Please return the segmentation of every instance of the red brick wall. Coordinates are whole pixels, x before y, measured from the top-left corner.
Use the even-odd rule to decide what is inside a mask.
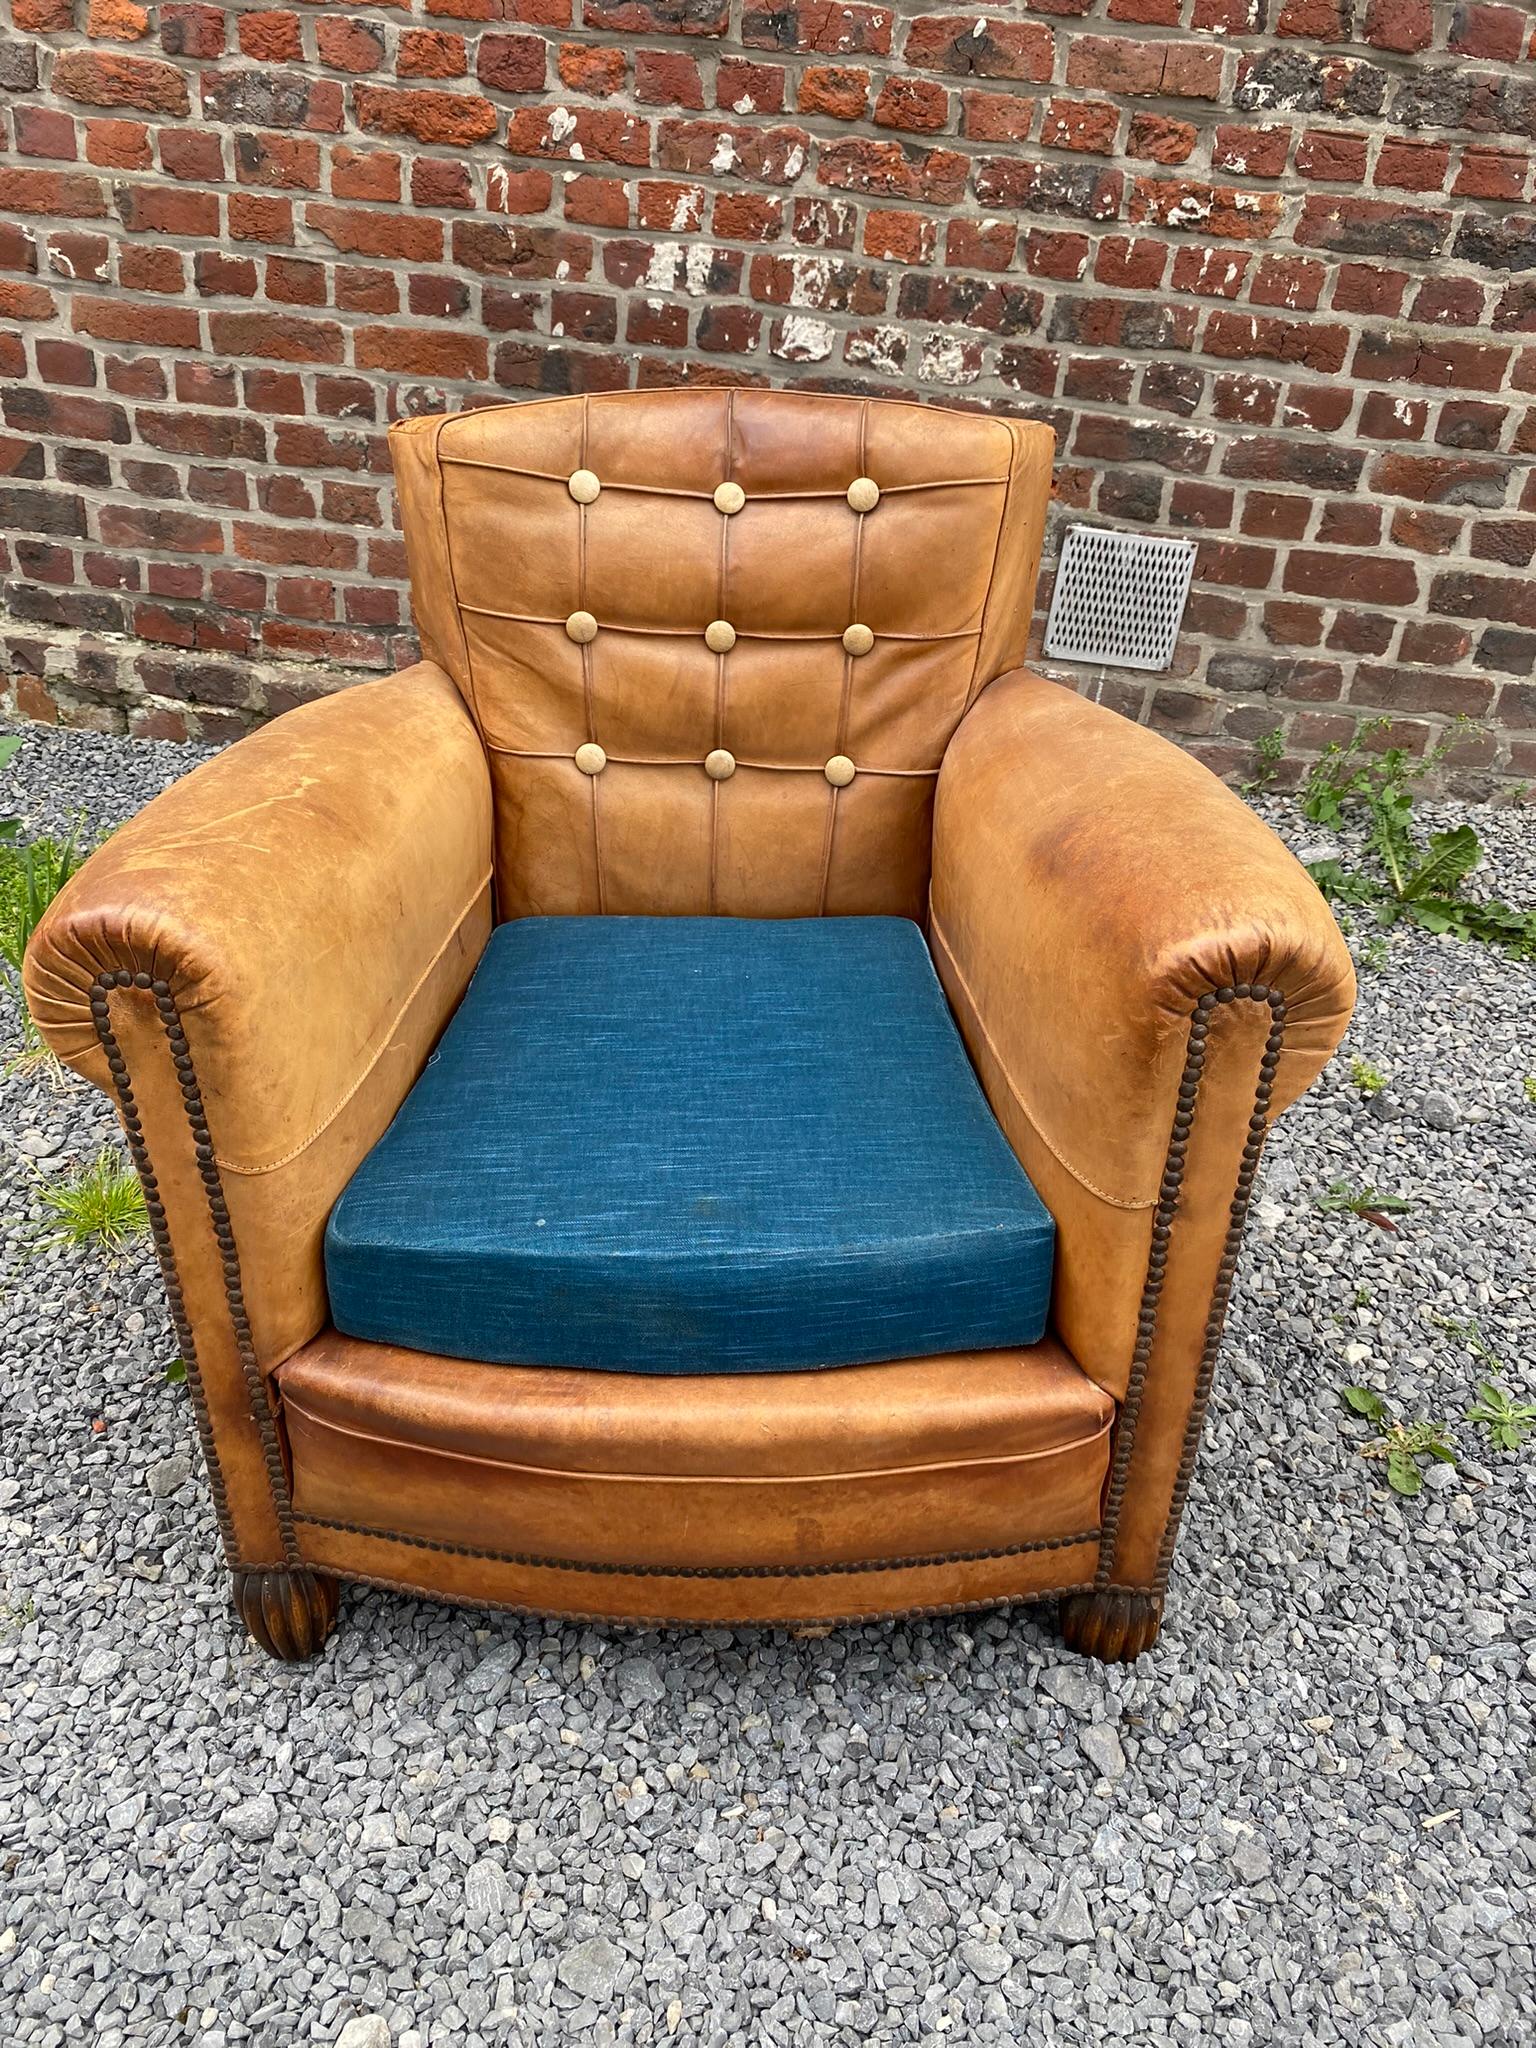
[[[1463,783],[1536,775],[1536,579],[1536,43],[1527,6],[1434,0],[1020,0],[984,15],[824,0],[407,0],[398,4],[264,7],[98,0],[8,0],[0,69],[0,503],[5,699],[34,714],[149,733],[226,733],[305,696],[406,659],[410,629],[382,435],[390,416],[497,397],[710,379],[912,393],[1044,417],[1058,430],[1060,515],[1199,537],[1196,583],[1173,675],[1072,676],[1240,773],[1256,736],[1282,725],[1293,761],[1383,713],[1416,749],[1459,713],[1480,721],[1451,755]]]

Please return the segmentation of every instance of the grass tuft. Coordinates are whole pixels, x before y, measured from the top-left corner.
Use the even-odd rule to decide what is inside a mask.
[[[42,1249],[59,1246],[94,1247],[114,1255],[147,1233],[148,1221],[142,1189],[136,1172],[115,1147],[107,1146],[85,1166],[55,1180],[43,1181],[40,1192],[42,1203],[53,1223],[42,1239]]]

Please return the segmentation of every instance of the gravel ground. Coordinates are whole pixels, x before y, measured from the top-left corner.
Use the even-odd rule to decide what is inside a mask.
[[[37,1176],[89,1156],[113,1126],[93,1092],[13,1075],[0,1084],[0,1414],[0,1999],[6,2044],[333,2043],[370,2048],[539,2042],[765,2044],[1165,2042],[1394,2048],[1449,2042],[1516,2048],[1536,2037],[1534,1781],[1536,1449],[1496,1456],[1460,1418],[1483,1367],[1437,1319],[1477,1319],[1512,1388],[1536,1399],[1530,1254],[1536,1231],[1531,971],[1484,949],[1401,931],[1367,970],[1350,1048],[1387,1075],[1387,1093],[1367,1102],[1341,1061],[1273,1141],[1160,1645],[1132,1671],[1072,1661],[1029,1613],[862,1628],[799,1641],[770,1631],[661,1636],[519,1621],[354,1592],[317,1667],[278,1668],[235,1633],[185,1391],[163,1378],[174,1349],[151,1260],[31,1251]],[[105,828],[190,764],[191,749],[30,730],[13,775],[36,824],[83,809]],[[1461,1459],[1408,1502],[1388,1494],[1334,1392],[1347,1379],[1375,1384],[1406,1414],[1451,1418]],[[1536,896],[1531,814],[1445,808],[1442,821],[1474,815],[1506,895]],[[1317,1201],[1339,1178],[1413,1200],[1395,1235]],[[1269,813],[1301,846],[1320,836],[1279,802]]]

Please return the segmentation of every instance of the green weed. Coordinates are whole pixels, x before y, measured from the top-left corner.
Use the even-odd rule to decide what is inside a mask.
[[[41,1249],[65,1245],[81,1247],[94,1246],[113,1255],[147,1232],[148,1222],[142,1189],[136,1172],[117,1149],[108,1145],[90,1163],[68,1175],[41,1182],[40,1197],[53,1225],[43,1236]]]
[[[1352,1058],[1350,1069],[1351,1080],[1363,1096],[1370,1097],[1380,1094],[1387,1085],[1386,1076],[1369,1060],[1357,1055]]]
[[[1346,743],[1331,745],[1312,769],[1301,796],[1301,810],[1310,821],[1338,829],[1352,812],[1364,812],[1377,873],[1353,869],[1336,857],[1309,863],[1309,873],[1334,904],[1369,906],[1384,927],[1405,919],[1425,930],[1496,945],[1518,958],[1536,959],[1536,910],[1521,910],[1493,899],[1471,899],[1461,889],[1481,858],[1481,843],[1471,824],[1433,834],[1421,845],[1411,821],[1416,787],[1459,736],[1461,721],[1439,748],[1418,760],[1399,747],[1372,756],[1363,752],[1366,740],[1389,727],[1385,719],[1363,723]]]
[[[1422,1492],[1423,1466],[1426,1461],[1456,1465],[1445,1424],[1420,1419],[1407,1422],[1395,1421],[1383,1397],[1370,1388],[1352,1384],[1338,1390],[1350,1411],[1382,1431],[1360,1448],[1363,1459],[1384,1461],[1388,1486],[1401,1496],[1412,1497]]]

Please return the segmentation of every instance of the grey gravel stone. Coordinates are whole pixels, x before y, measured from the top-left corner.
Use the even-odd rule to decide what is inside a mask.
[[[618,1974],[624,1963],[623,1953],[604,1936],[593,1936],[560,1956],[556,1973],[560,1982],[570,1989],[596,2002],[607,2002],[613,1997]]]
[[[224,1816],[224,1827],[239,1841],[253,1843],[267,1839],[275,1834],[279,1821],[279,1812],[275,1801],[270,1794],[262,1793],[238,1804]]]
[[[1042,1923],[1043,1931],[1049,1936],[1065,1944],[1073,1945],[1092,1941],[1094,1937],[1094,1924],[1082,1892],[1077,1885],[1070,1883],[1063,1887]]]
[[[1014,1964],[1007,1950],[999,1942],[968,1940],[960,1942],[957,1952],[961,1964],[983,1984],[994,1984],[1006,1978]]]
[[[1207,2048],[1528,2048],[1536,2038],[1536,1726],[1536,1452],[1498,1454],[1461,1418],[1489,1364],[1459,1332],[1474,1322],[1512,1392],[1536,1400],[1536,1117],[1529,964],[1400,926],[1375,946],[1360,928],[1360,1004],[1344,1057],[1270,1138],[1156,1650],[1129,1669],[1070,1660],[1041,1610],[901,1620],[800,1638],[772,1630],[634,1631],[475,1612],[353,1587],[332,1640],[312,1666],[276,1666],[237,1633],[186,1387],[164,1377],[176,1349],[148,1245],[115,1262],[35,1244],[39,1160],[65,1171],[121,1136],[95,1091],[8,1066],[18,1046],[14,1010],[0,999],[0,2028],[5,2048],[535,2048],[935,2048]],[[30,822],[117,824],[196,752],[29,729],[7,775]],[[1411,1502],[1393,1496],[1334,1390],[1363,1381],[1402,1414],[1447,1420],[1460,1458]],[[1475,820],[1488,854],[1473,880],[1517,903],[1536,900],[1531,814],[1443,805],[1429,825]],[[1411,1200],[1394,1233],[1319,1204],[1335,1180]],[[1398,1115],[1384,1120],[1347,1075],[1354,1052],[1386,1073]],[[148,1474],[179,1458],[193,1477],[161,1494]],[[1280,800],[1263,807],[1283,832],[1318,836]],[[1453,1130],[1425,1121],[1435,1090],[1459,1106]],[[47,1155],[20,1149],[28,1131],[60,1141]]]
[[[379,2015],[358,2015],[347,2021],[335,2039],[336,2048],[391,2048],[391,2035],[387,2020]],[[401,2048],[405,2048],[403,2036]]]
[[[1122,1777],[1126,1769],[1126,1760],[1119,1734],[1113,1726],[1105,1723],[1095,1723],[1080,1732],[1079,1741],[1083,1750],[1103,1776],[1113,1781]]]
[[[148,1470],[146,1478],[150,1492],[157,1497],[163,1498],[175,1493],[191,1474],[192,1462],[189,1456],[179,1453],[155,1462]]]
[[[1451,1131],[1457,1128],[1462,1119],[1458,1104],[1452,1096],[1440,1090],[1430,1090],[1422,1096],[1419,1106],[1419,1113],[1424,1123],[1434,1130]]]

